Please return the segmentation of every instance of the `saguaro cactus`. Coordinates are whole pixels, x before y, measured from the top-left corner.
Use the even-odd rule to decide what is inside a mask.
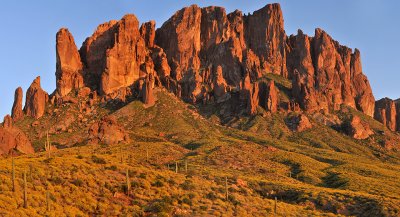
[[[187,174],[188,170],[188,164],[186,159],[185,161],[185,171]]]
[[[15,192],[15,164],[13,154],[12,157],[12,191]]]
[[[228,201],[229,197],[228,184],[228,180],[226,176],[225,178],[225,191],[226,201]]]
[[[127,192],[126,192],[129,197],[131,185],[130,184],[129,173],[129,169],[127,169],[126,172],[126,188]]]
[[[27,182],[26,175],[26,171],[25,169],[23,177],[24,183],[24,208],[27,208],[28,207],[27,200]]]
[[[146,151],[146,161],[148,164],[149,160],[149,151],[147,146]]]
[[[47,152],[48,158],[52,157],[51,156],[51,146],[49,136],[48,130],[46,133],[45,151]]]
[[[46,210],[49,211],[50,211],[50,193],[47,189],[46,194]]]

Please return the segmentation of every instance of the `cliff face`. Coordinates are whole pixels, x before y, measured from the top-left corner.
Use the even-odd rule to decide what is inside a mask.
[[[82,71],[82,64],[81,59],[76,46],[74,39],[72,35],[68,30],[63,28],[64,29],[60,29],[56,36],[56,52],[57,56],[56,71],[56,93],[61,97],[62,97],[70,93],[73,89],[78,89],[84,86],[83,82]]]
[[[300,29],[298,35],[290,37],[288,41],[288,67],[293,76],[292,83],[292,93],[295,98],[306,111],[314,111],[323,110],[327,111],[334,110],[338,110],[342,104],[355,108],[370,116],[374,116],[374,97],[368,80],[362,72],[360,53],[356,48],[354,52],[350,49],[333,40],[327,33],[320,29],[316,29],[314,38],[304,35]]]
[[[384,98],[377,101],[376,100],[375,107],[375,111],[374,118],[383,124],[389,129],[393,131],[399,131],[400,129],[400,106],[399,102],[388,98]]]
[[[124,102],[127,97],[136,93],[148,105],[154,104],[153,90],[154,86],[162,86],[189,103],[223,103],[230,100],[241,107],[234,110],[239,114],[246,113],[250,115],[257,113],[258,105],[270,112],[276,112],[280,110],[302,110],[306,112],[322,111],[327,112],[338,110],[342,104],[352,107],[370,116],[374,116],[375,102],[368,80],[362,71],[360,53],[357,49],[353,51],[334,40],[323,30],[316,28],[314,37],[306,36],[300,29],[297,35],[286,36],[283,15],[279,4],[270,4],[248,15],[244,15],[238,10],[227,14],[224,8],[214,6],[202,8],[194,5],[179,10],[156,31],[154,21],[144,23],[139,27],[139,22],[134,15],[127,15],[118,21],[111,21],[98,26],[92,36],[88,37],[78,51],[71,33],[66,29],[61,29],[57,34],[57,88],[54,95],[62,98],[72,91],[87,87],[99,93],[105,100],[119,98]],[[37,81],[27,92],[27,103],[25,107],[25,113],[36,118],[43,116],[47,94],[42,91]],[[292,81],[288,102],[282,107],[279,92],[274,83],[265,81],[266,76],[272,73]],[[19,110],[22,94],[17,93],[16,105],[13,112],[16,119],[20,118]],[[395,128],[390,122],[391,130]]]

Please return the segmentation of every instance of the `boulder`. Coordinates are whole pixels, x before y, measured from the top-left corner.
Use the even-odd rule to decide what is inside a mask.
[[[37,77],[30,86],[27,91],[24,110],[25,114],[36,119],[37,119],[43,116],[45,112],[45,107],[48,100],[48,94],[43,90],[42,90],[40,82],[40,77]]]
[[[370,128],[370,127],[367,122],[362,121],[360,117],[354,115],[351,119],[344,123],[344,129],[346,133],[356,139],[367,139],[369,136],[374,134],[374,133]]]
[[[296,132],[301,132],[306,130],[312,128],[312,125],[306,115],[302,114],[291,114],[286,118],[285,122],[289,129]]]
[[[23,91],[21,87],[19,87],[15,90],[14,101],[11,114],[12,118],[15,122],[23,118],[22,102],[23,98]]]
[[[1,126],[0,129],[0,155],[5,155],[9,154],[14,150],[16,150],[21,153],[25,154],[29,154],[34,153],[34,150],[31,143],[26,135],[19,129],[12,124],[12,120],[11,116],[7,115],[4,119],[2,128]]]
[[[121,143],[125,143],[129,141],[129,136],[125,131],[117,122],[114,116],[107,116],[105,117],[104,117],[98,122],[94,124],[89,128],[88,133],[88,138],[89,142],[94,143],[101,143],[105,144],[110,145]]]

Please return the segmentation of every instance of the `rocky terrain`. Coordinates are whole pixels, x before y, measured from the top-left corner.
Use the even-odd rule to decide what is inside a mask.
[[[85,185],[90,194],[98,198],[97,207],[77,207],[60,198],[61,204],[54,205],[54,213],[66,213],[65,207],[72,206],[76,212],[85,215],[120,215],[124,213],[135,212],[148,216],[157,212],[177,216],[192,216],[217,215],[223,208],[228,210],[227,215],[261,215],[272,214],[272,202],[278,197],[287,211],[279,214],[318,215],[395,216],[399,214],[400,186],[395,181],[400,173],[400,134],[400,105],[398,101],[386,98],[375,101],[368,79],[363,73],[360,51],[343,46],[323,30],[317,28],[313,36],[308,36],[299,29],[297,35],[286,35],[284,28],[284,18],[279,4],[269,4],[247,16],[238,10],[227,14],[224,8],[212,6],[203,8],[194,5],[181,9],[157,29],[154,21],[141,23],[133,14],[99,25],[93,34],[87,38],[79,49],[68,29],[62,27],[56,35],[56,89],[50,95],[40,87],[40,76],[36,78],[26,92],[23,106],[23,89],[16,88],[11,114],[6,116],[0,131],[0,152],[5,161],[17,155],[21,165],[28,165],[27,156],[38,159],[38,171],[42,170],[41,163],[55,164],[50,168],[56,169],[57,159],[91,158],[92,166],[102,178],[109,180],[112,175],[99,166],[97,155],[101,155],[117,170],[125,167],[155,176],[174,177],[169,167],[177,162],[206,168],[206,175],[196,169],[196,174],[181,176],[176,179],[188,179],[199,184],[214,185],[221,182],[220,177],[230,177],[235,198],[213,195],[205,205],[192,198],[185,202],[167,202],[170,210],[147,210],[142,207],[154,205],[156,199],[142,192],[143,188],[151,192],[155,189],[138,185],[136,195],[125,194],[116,188],[108,189],[108,196],[101,196],[93,190],[105,183],[89,184],[89,180],[74,187]],[[116,214],[98,204],[107,203],[110,198],[121,213]],[[250,202],[268,204],[246,210],[239,207]],[[37,204],[28,211],[35,216],[46,212]],[[55,153],[54,158],[44,159],[42,151]],[[41,180],[38,185],[48,186],[53,180],[53,175],[46,181]],[[123,156],[120,162],[112,157],[112,153]],[[264,185],[267,179],[272,187],[268,191]],[[138,151],[146,150],[146,161]],[[305,188],[311,188],[320,195],[314,195]],[[117,177],[124,176],[124,171],[115,172]],[[365,189],[356,183],[368,183]],[[133,154],[140,160],[132,162]],[[383,195],[389,196],[384,200],[379,199]],[[7,174],[1,169],[0,176]],[[203,190],[194,187],[203,195]],[[371,205],[362,205],[366,200]],[[34,190],[43,193],[44,189]]]

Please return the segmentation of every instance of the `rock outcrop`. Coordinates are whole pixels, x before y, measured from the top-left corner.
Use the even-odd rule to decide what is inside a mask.
[[[265,84],[264,84],[262,88],[260,88],[260,105],[268,111],[274,113],[278,111],[279,107],[279,91],[276,87],[275,84],[276,83],[272,80]]]
[[[27,137],[21,130],[14,126],[13,127],[13,122],[11,116],[7,115],[4,119],[2,128],[1,126],[0,129],[0,155],[5,155],[9,154],[14,150],[15,150],[21,153],[26,154],[34,153],[34,150],[31,143]]]
[[[289,129],[296,132],[301,132],[306,130],[312,128],[312,125],[306,115],[302,114],[291,114],[286,118],[285,122]]]
[[[43,116],[45,112],[45,107],[48,100],[48,94],[43,90],[42,90],[40,82],[40,77],[37,77],[30,86],[27,91],[24,110],[25,114],[34,118],[37,119]]]
[[[85,76],[86,83],[93,89],[98,89],[100,94],[107,95],[121,88],[129,86],[138,80],[140,76],[140,68],[141,64],[145,63],[146,57],[146,52],[145,41],[141,36],[139,30],[139,22],[134,15],[126,15],[119,21],[113,21],[100,25],[92,36],[86,39],[80,51],[81,56],[86,68],[85,71],[87,72]]]
[[[284,22],[282,12],[279,4],[268,4],[263,8],[254,12],[253,14],[246,17],[245,34],[246,41],[248,46],[260,59],[261,64],[264,70],[271,73],[282,75],[282,76],[287,78],[288,74],[286,67],[286,53],[285,49],[286,45],[286,36],[284,28]]]
[[[140,34],[143,39],[144,39],[146,47],[154,47],[155,35],[155,21],[152,20],[152,21],[147,22],[142,24],[140,28]]]
[[[397,105],[396,102],[388,98],[384,98],[377,101],[376,101],[375,105],[375,109],[374,118],[380,122],[384,125],[389,129],[393,131],[399,130],[400,122],[400,117],[398,114],[398,110],[399,110]]]
[[[320,29],[315,29],[315,36],[311,38],[305,35],[299,30],[298,35],[290,37],[288,41],[288,68],[290,73],[292,73],[292,89],[293,95],[300,104],[302,108],[308,111],[312,111],[323,110],[328,112],[334,110],[338,110],[342,104],[355,108],[370,116],[373,116],[374,110],[374,97],[369,83],[366,77],[362,72],[360,53],[356,48],[353,54],[351,49],[341,45],[330,37],[327,33]]]
[[[71,33],[67,29],[63,28],[58,31],[56,38],[56,52],[57,56],[56,69],[56,93],[61,97],[65,96],[75,89],[78,89],[84,86],[84,83],[82,73],[82,68],[83,68],[80,56],[73,37]]]
[[[259,95],[258,97],[259,91],[259,87],[258,83],[254,83],[254,84],[251,83],[249,74],[247,74],[242,82],[240,89],[240,100],[246,114],[250,115],[254,115],[257,113],[257,109],[259,102]]]
[[[153,92],[154,84],[154,78],[153,74],[150,74],[145,78],[144,83],[142,89],[142,99],[143,103],[147,106],[151,106],[155,104],[155,100]]]
[[[222,102],[228,98],[227,92],[227,88],[228,86],[223,76],[222,66],[217,66],[216,70],[215,71],[214,80],[212,84],[213,93],[216,101],[218,103]]]
[[[161,28],[157,29],[156,34],[156,44],[162,47],[166,54],[173,73],[171,76],[178,81],[188,73],[192,71],[196,71],[200,69],[200,61],[199,56],[201,45],[200,41],[201,21],[201,9],[196,5],[192,5],[192,6],[182,9],[174,14],[171,18],[164,23]]]
[[[163,48],[171,68],[171,77],[182,85],[182,97],[190,102],[196,102],[208,97],[203,90],[206,85],[212,82],[209,75],[210,67],[217,65],[222,67],[223,74],[222,78],[234,89],[239,87],[249,75],[252,86],[264,73],[274,73],[293,80],[292,91],[294,98],[304,110],[309,111],[323,110],[328,112],[339,109],[342,104],[355,108],[373,117],[374,107],[374,98],[368,81],[362,71],[360,57],[360,52],[356,49],[353,54],[351,49],[341,45],[335,41],[323,30],[316,29],[314,37],[309,37],[299,30],[298,35],[287,37],[285,33],[283,17],[279,4],[270,4],[250,15],[244,16],[239,10],[226,15],[225,9],[218,7],[212,7],[200,8],[195,5],[182,9],[175,14],[156,31],[156,44]],[[259,101],[264,103],[264,98]]]
[[[17,121],[23,118],[22,102],[23,100],[23,91],[21,87],[18,87],[15,91],[13,107],[12,108],[11,115],[13,120],[16,121]]]
[[[119,126],[114,116],[107,116],[100,119],[102,120],[92,125],[89,129],[88,134],[88,138],[89,142],[94,143],[104,143],[102,144],[112,145],[122,143],[129,141],[129,136],[121,126]]]
[[[344,123],[345,124],[344,129],[347,133],[349,135],[356,139],[365,139],[374,134],[369,125],[365,122],[361,120],[359,116],[353,116],[351,119]]]

